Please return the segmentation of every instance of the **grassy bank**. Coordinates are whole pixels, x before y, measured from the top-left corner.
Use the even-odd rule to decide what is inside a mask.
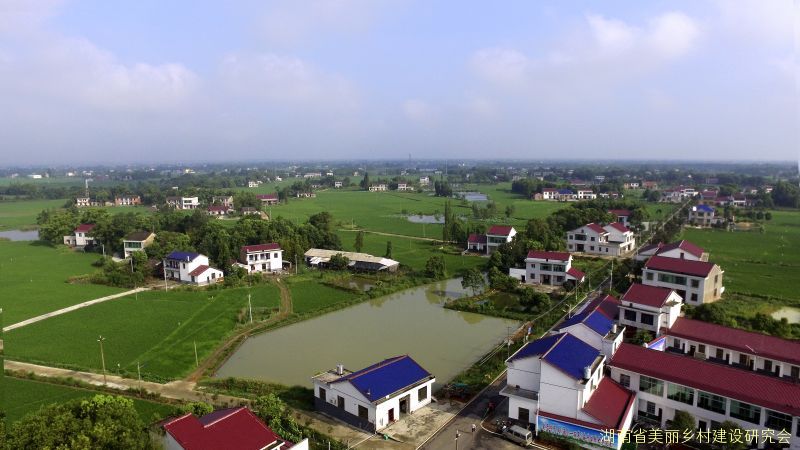
[[[6,230],[23,229],[34,229],[36,226],[36,219],[38,215],[42,210],[54,208],[61,208],[65,203],[67,199],[57,199],[55,200],[6,200],[0,201],[0,231]]]

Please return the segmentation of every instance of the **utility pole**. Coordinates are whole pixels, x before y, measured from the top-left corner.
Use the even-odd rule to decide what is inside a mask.
[[[141,368],[140,363],[141,362],[137,361],[137,370],[138,378],[141,388],[141,381],[142,381],[141,377],[141,373],[140,368]]]
[[[105,386],[107,383],[107,378],[105,364],[103,346],[103,341],[106,339],[101,336],[100,335],[97,341],[98,341],[100,345],[101,360],[104,383]]]
[[[510,326],[507,326],[507,338],[506,342],[507,350],[507,360],[510,355],[510,346],[511,342],[510,335]]]
[[[165,288],[165,293],[168,289],[166,273],[166,262],[164,262],[163,265],[164,284]]]
[[[197,351],[196,340],[194,342],[194,350],[196,363],[196,367],[200,366],[199,365],[199,363]]]
[[[610,290],[613,289],[613,264],[614,260],[612,256],[611,265],[610,280],[610,284],[609,288]]]
[[[248,293],[248,302],[249,310],[250,322],[252,325],[253,321],[252,310],[251,298],[251,294],[249,293]]]
[[[296,254],[295,256],[295,273],[297,276],[298,272],[298,258]]]

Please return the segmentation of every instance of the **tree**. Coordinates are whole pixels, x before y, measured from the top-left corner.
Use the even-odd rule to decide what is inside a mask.
[[[242,191],[235,194],[233,199],[234,203],[234,208],[238,211],[245,207],[252,207],[257,209],[261,209],[261,201],[257,197],[255,193],[247,191]]]
[[[177,232],[167,231],[162,231],[157,233],[153,243],[144,250],[151,259],[162,260],[168,254],[173,251],[192,251],[195,249],[191,244],[189,237],[185,234]]]
[[[653,338],[652,334],[646,330],[639,329],[631,340],[632,343],[639,345],[650,342]]]
[[[425,273],[427,277],[437,279],[441,279],[446,277],[446,273],[445,262],[443,256],[435,255],[430,257],[426,263]]]
[[[780,206],[794,208],[800,208],[800,188],[794,185],[784,181],[779,181],[774,187],[771,193],[772,199],[775,205]]]
[[[681,410],[676,410],[673,418],[671,422],[670,429],[679,431],[680,435],[692,435],[697,428],[695,418],[689,412]]]
[[[214,407],[205,402],[198,401],[196,402],[192,402],[178,406],[174,410],[173,415],[177,416],[186,414],[190,413],[198,417],[201,417],[214,411]]]
[[[368,172],[365,172],[364,176],[360,182],[360,187],[364,190],[369,190],[370,184]]]
[[[59,404],[53,404],[42,408],[12,425],[6,437],[6,448],[38,448],[125,449],[152,449],[153,445],[145,424],[141,420],[130,399],[124,397],[98,394],[89,399],[75,400]]]
[[[349,259],[340,253],[337,253],[330,258],[328,266],[334,270],[343,270],[347,269],[349,263]]]
[[[354,246],[354,248],[357,252],[361,252],[362,249],[364,244],[364,233],[363,231],[359,231],[356,235]]]
[[[730,420],[726,420],[719,425],[718,429],[725,430],[725,435],[728,436],[736,435],[745,436],[745,432],[738,423]],[[728,438],[724,448],[727,450],[744,450],[748,447],[744,440],[736,442]],[[792,430],[787,430],[785,431],[789,432]]]
[[[275,394],[271,393],[264,396],[259,397],[252,403],[252,410],[262,421],[266,422],[273,431],[280,436],[285,439],[296,442],[302,440],[302,433],[292,417],[288,413],[285,403],[278,397]]]
[[[514,214],[515,208],[513,205],[507,205],[505,209],[505,214],[508,219],[510,219],[513,214]]]
[[[59,211],[47,210],[43,210],[36,219],[39,226],[39,238],[52,244],[58,244],[63,242],[63,236],[70,235],[78,224],[78,219],[76,214],[70,210]]]
[[[393,258],[393,251],[392,242],[387,240],[385,257],[391,259]]]
[[[462,279],[461,284],[464,289],[471,288],[473,295],[477,295],[477,291],[481,289],[485,286],[485,280],[483,276],[477,268],[473,268],[466,271]]]

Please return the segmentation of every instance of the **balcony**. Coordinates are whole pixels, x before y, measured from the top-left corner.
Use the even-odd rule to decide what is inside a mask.
[[[538,401],[538,392],[515,387],[506,385],[500,392],[500,395],[508,397],[513,397],[522,398],[535,401]]]

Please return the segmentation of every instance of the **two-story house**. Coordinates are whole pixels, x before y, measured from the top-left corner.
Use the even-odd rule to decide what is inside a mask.
[[[265,243],[267,244],[250,245],[241,247],[239,257],[239,265],[247,270],[248,273],[259,272],[278,273],[282,271],[282,250],[279,244],[275,243]]]
[[[209,266],[209,260],[207,256],[197,253],[190,252],[172,251],[163,261],[164,278],[167,279],[187,283],[201,285],[212,284],[223,280],[223,272],[215,268]]]
[[[564,321],[553,327],[552,333],[569,333],[598,350],[607,358],[611,358],[616,350],[623,341],[626,327],[616,324],[616,318],[619,313],[620,301],[611,295],[601,296],[595,298],[577,313],[569,315]]]
[[[708,261],[709,253],[702,248],[691,242],[685,240],[682,240],[666,244],[659,243],[646,246],[641,248],[636,256],[636,260],[644,261],[655,255],[672,258],[684,259],[698,261]]]
[[[581,271],[572,267],[572,257],[568,252],[537,251],[531,250],[528,254],[525,260],[525,267],[524,271],[519,271],[511,268],[509,275],[520,279],[523,283],[532,284],[541,284],[555,286],[559,286],[568,281],[579,283],[583,282],[585,278],[585,274]]]
[[[702,204],[702,205],[693,206],[689,212],[688,220],[691,224],[705,227],[715,225],[720,222],[725,220],[715,215],[716,213],[715,208],[711,206]]]
[[[653,256],[644,265],[642,276],[642,284],[668,288],[676,291],[687,305],[696,305],[713,302],[719,299],[724,291],[724,287],[722,283],[723,272],[718,265],[708,262],[658,256]]]
[[[597,196],[592,189],[578,189],[577,192],[577,199],[580,200],[589,200],[597,198]]]
[[[681,314],[682,298],[672,289],[635,283],[625,292],[620,301],[619,323],[631,330],[646,330],[656,337],[660,336],[662,331],[672,326]]]
[[[141,199],[139,195],[119,195],[121,196],[116,196],[114,202],[115,206],[133,206],[141,204]]]
[[[96,244],[97,240],[90,234],[95,227],[95,224],[80,224],[75,229],[71,235],[64,236],[63,243],[68,246],[82,248]]]
[[[601,246],[607,246],[608,242],[608,231],[598,224],[590,223],[574,230],[567,232],[567,249],[571,252],[596,253],[602,255]]]
[[[607,245],[601,246],[599,253],[614,256],[622,256],[631,253],[635,248],[635,234],[621,222],[614,222],[603,227],[604,230],[608,233],[607,238]]]
[[[502,244],[512,242],[513,238],[517,233],[516,229],[512,226],[493,225],[486,231],[486,250],[487,254],[491,254]]]
[[[607,211],[609,213],[616,217],[617,221],[628,227],[630,226],[630,220],[631,211],[627,209],[612,209]]]
[[[212,196],[212,204],[215,205],[225,206],[232,209],[234,206],[234,200],[233,196],[224,195],[222,196]]]
[[[123,245],[124,257],[127,258],[134,252],[141,251],[145,251],[145,248],[152,244],[155,238],[155,233],[148,231],[135,231],[130,233],[123,238]]]
[[[272,193],[270,194],[257,194],[256,196],[258,200],[260,200],[261,204],[265,206],[277,205],[279,201],[278,194],[276,193]]]
[[[183,210],[191,210],[199,208],[199,197],[168,196],[166,200],[167,205],[173,208]]]

